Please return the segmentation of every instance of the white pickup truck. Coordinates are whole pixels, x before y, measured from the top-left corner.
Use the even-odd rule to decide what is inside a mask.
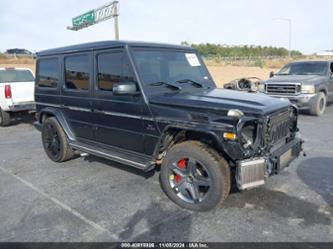
[[[0,68],[0,126],[9,126],[11,119],[11,114],[19,112],[27,112],[31,111],[35,109],[34,96],[34,76],[31,70],[26,68]]]

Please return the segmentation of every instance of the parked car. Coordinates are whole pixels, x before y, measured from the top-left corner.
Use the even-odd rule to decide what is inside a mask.
[[[38,54],[35,98],[36,98],[37,117],[36,128],[40,130],[43,146],[48,157],[55,162],[63,162],[72,158],[78,151],[99,156],[132,166],[148,172],[160,166],[160,177],[162,188],[171,200],[185,208],[198,211],[208,210],[216,206],[228,196],[232,182],[236,181],[239,189],[247,189],[264,184],[266,177],[277,174],[300,154],[302,147],[302,140],[297,134],[297,109],[289,101],[272,98],[263,94],[258,95],[217,88],[203,61],[194,49],[180,46],[134,42],[106,41],[72,46],[44,51]]]
[[[35,109],[34,100],[34,76],[31,70],[26,68],[0,68],[0,126],[8,126],[10,123],[12,114],[20,112],[26,112],[31,111]]]
[[[271,73],[271,78],[265,82],[265,93],[273,97],[283,97],[288,99],[299,107],[305,109],[309,109],[311,114],[319,116],[323,114],[325,110],[327,102],[333,100],[333,61],[303,61],[299,62],[290,63],[283,67],[277,74]]]
[[[19,55],[17,56],[23,55],[30,56],[34,56],[34,54],[30,51],[26,49],[12,48],[14,49],[10,49],[6,50],[5,54],[14,55]]]

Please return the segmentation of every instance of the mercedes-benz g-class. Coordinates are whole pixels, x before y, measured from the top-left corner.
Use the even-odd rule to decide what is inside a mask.
[[[198,211],[208,210],[216,206],[228,196],[232,182],[237,183],[238,188],[242,190],[251,188],[264,184],[267,177],[277,174],[300,154],[302,147],[302,141],[297,134],[298,110],[287,100],[282,100],[263,95],[258,95],[217,88],[202,59],[194,49],[182,46],[120,41],[106,41],[72,46],[38,52],[36,86],[35,93],[37,112],[36,127],[41,130],[42,143],[48,157],[55,162],[63,162],[82,152],[106,158],[147,171],[160,168],[160,180],[163,189],[170,199],[182,207]]]

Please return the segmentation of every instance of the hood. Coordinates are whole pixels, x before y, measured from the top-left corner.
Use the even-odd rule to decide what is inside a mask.
[[[180,92],[176,94],[167,94],[150,96],[149,101],[152,104],[173,106],[203,109],[209,109],[218,111],[220,110],[227,111],[231,109],[239,109],[245,113],[260,114],[266,114],[288,107],[290,104],[289,100],[273,98],[260,93],[247,93],[233,90],[221,89],[216,88],[211,90],[202,90],[195,92]]]
[[[307,83],[311,83],[320,81],[325,80],[325,76],[319,75],[277,75],[267,80],[266,83],[284,83],[282,82],[289,83],[302,83],[306,84]]]

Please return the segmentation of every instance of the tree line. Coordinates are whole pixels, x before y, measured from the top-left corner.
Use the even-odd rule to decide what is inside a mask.
[[[184,40],[181,44],[185,46],[189,46],[197,49],[200,54],[205,57],[250,57],[273,56],[288,56],[288,51],[286,48],[267,46],[256,46],[252,45],[236,46],[227,46],[219,44],[204,43],[198,44],[191,44],[185,41]],[[299,56],[303,54],[300,51],[294,50],[290,52],[292,56]]]

